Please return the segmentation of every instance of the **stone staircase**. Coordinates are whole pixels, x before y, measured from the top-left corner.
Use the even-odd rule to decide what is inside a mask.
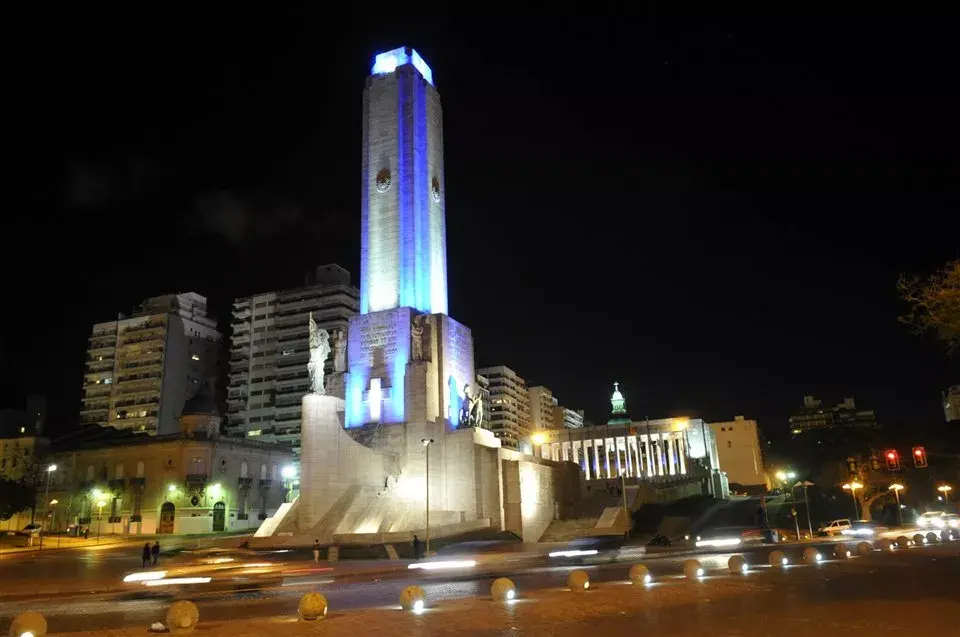
[[[328,547],[327,561],[332,563],[333,562],[339,562],[339,553],[340,549],[339,545],[334,544]]]
[[[399,557],[395,548],[392,544],[384,544],[389,560],[398,560]]]

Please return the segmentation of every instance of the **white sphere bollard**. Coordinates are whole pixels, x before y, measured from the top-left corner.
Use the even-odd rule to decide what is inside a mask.
[[[643,564],[635,564],[630,569],[629,574],[629,578],[632,583],[636,585],[647,585],[652,583],[653,579],[652,575],[651,575],[647,566]]]
[[[192,632],[199,620],[199,610],[193,602],[185,600],[181,600],[173,603],[168,610],[165,617],[165,625],[171,633],[178,634]]]
[[[873,550],[873,546],[870,542],[862,541],[857,544],[857,551],[858,555],[863,556],[868,556],[872,554]]]
[[[907,536],[901,535],[896,538],[896,542],[897,548],[902,549],[907,549],[912,545],[912,541]]]
[[[567,584],[571,591],[576,592],[582,592],[588,590],[590,585],[589,576],[585,570],[578,569],[571,572],[568,577]]]
[[[926,534],[926,539],[928,544],[934,544],[939,541],[939,537],[936,533],[931,531]]]
[[[47,634],[47,623],[43,615],[36,611],[27,611],[16,616],[11,625],[9,634],[13,637],[20,637],[23,635],[31,635],[34,637],[41,637]]]
[[[945,529],[943,530],[942,530],[940,534],[940,538],[942,542],[949,542],[951,539],[951,534],[949,530]]]
[[[802,557],[803,561],[807,564],[816,565],[823,561],[823,557],[818,550],[813,547],[807,547],[803,552]]]
[[[516,588],[513,582],[507,578],[498,578],[491,584],[491,595],[494,600],[499,601],[510,601],[516,598]]]
[[[918,547],[926,544],[927,540],[924,535],[920,533],[916,533],[912,538],[913,544]]]
[[[400,598],[400,603],[403,610],[411,611],[419,613],[423,611],[425,607],[425,593],[422,588],[412,585],[404,588],[401,593]]]
[[[876,542],[875,545],[880,551],[892,551],[896,550],[897,546],[895,542],[886,538],[882,538]]]
[[[742,555],[733,555],[728,561],[728,567],[731,574],[744,574],[748,572],[748,565],[745,559]]]
[[[699,579],[705,576],[705,572],[699,561],[691,559],[684,562],[683,567],[684,575],[689,579]]]
[[[315,592],[307,592],[300,600],[298,604],[298,612],[299,616],[302,620],[309,621],[324,619],[328,610],[328,603],[326,598],[322,594]]]
[[[833,553],[834,557],[838,559],[846,559],[851,556],[851,552],[848,546],[844,543],[839,543],[834,546]]]
[[[772,567],[779,568],[785,567],[789,564],[789,560],[784,552],[776,549],[769,554],[768,562]]]

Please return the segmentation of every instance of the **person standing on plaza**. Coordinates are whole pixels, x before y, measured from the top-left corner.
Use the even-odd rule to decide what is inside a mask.
[[[142,567],[145,568],[150,565],[151,559],[151,550],[150,543],[148,542],[144,544],[142,551]]]
[[[320,549],[319,539],[316,539],[313,545],[313,549],[312,550],[315,563],[319,563]]]
[[[152,561],[152,565],[157,565],[158,560],[160,552],[160,548],[159,541],[155,541],[155,542],[151,549]]]
[[[421,556],[421,543],[417,535],[414,535],[413,542],[413,549],[414,559],[418,560]]]

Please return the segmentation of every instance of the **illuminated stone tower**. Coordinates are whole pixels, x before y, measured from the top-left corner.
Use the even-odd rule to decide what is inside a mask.
[[[442,124],[442,110],[431,70],[415,50],[403,47],[376,55],[363,93],[361,215],[361,291],[360,314],[351,320],[348,332],[348,373],[345,378],[345,425],[348,429],[370,425],[444,423],[447,428],[458,428],[466,417],[474,387],[473,348],[471,331],[448,316]]]
[[[432,71],[415,50],[403,47],[376,56],[363,96],[361,275],[361,314],[407,306],[428,314],[447,314],[447,294],[442,121],[442,112],[439,95],[433,84]]]

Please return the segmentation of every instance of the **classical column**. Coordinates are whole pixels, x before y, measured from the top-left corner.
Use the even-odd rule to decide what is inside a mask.
[[[638,478],[643,478],[642,461],[642,457],[640,451],[640,442],[638,436],[633,436],[632,440],[633,444],[634,453],[635,471],[634,475]]]
[[[632,477],[633,471],[632,458],[630,450],[630,436],[626,435],[624,438],[625,460],[625,468],[627,477]]]
[[[680,466],[680,470],[681,474],[685,475],[687,474],[686,461],[686,445],[683,432],[679,433],[677,438],[678,448],[678,455]]]
[[[657,439],[656,444],[656,465],[657,467],[656,472],[658,476],[663,476],[665,472],[664,470],[663,443],[663,437],[661,433],[656,434]]]
[[[595,476],[598,480],[601,477],[600,462],[598,443],[598,439],[593,439],[594,462]]]
[[[615,462],[616,466],[617,476],[618,478],[622,473],[621,451],[620,446],[620,437],[614,437],[613,442],[614,451],[616,458]]]
[[[666,449],[668,456],[669,475],[676,475],[675,447],[675,441],[673,433],[667,435],[666,444]]]

